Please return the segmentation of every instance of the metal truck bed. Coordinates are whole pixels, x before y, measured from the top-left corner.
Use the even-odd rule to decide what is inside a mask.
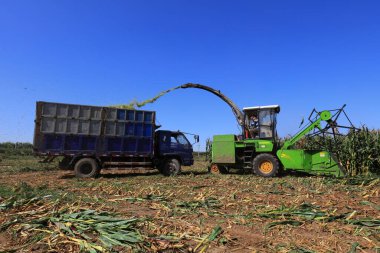
[[[44,102],[36,102],[36,114],[34,140],[34,149],[37,154],[44,155],[67,155],[84,154],[102,156],[112,155],[129,156],[152,156],[155,126],[155,111],[130,110],[106,107]]]

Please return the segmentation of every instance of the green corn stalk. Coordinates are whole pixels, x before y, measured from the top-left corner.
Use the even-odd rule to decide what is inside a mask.
[[[349,176],[353,176],[371,174],[380,174],[380,140],[379,136],[380,130],[370,130],[363,126],[360,131],[351,132],[345,136],[336,136],[335,142],[332,137],[320,137],[322,136],[307,137],[301,142],[299,143],[298,148],[301,148],[309,150],[328,150],[337,156],[340,163],[346,170]]]
[[[318,207],[313,206],[307,203],[304,203],[297,207],[289,207],[281,206],[281,207],[277,209],[271,210],[261,213],[258,214],[259,217],[268,218],[291,217],[298,217],[302,218],[306,220],[314,220],[331,221],[343,218],[346,216],[344,215],[333,215],[326,213],[328,212],[320,211]]]
[[[194,252],[195,252],[199,249],[200,249],[199,252],[205,252],[207,249],[210,243],[216,239],[223,231],[221,227],[219,225],[215,227],[214,227],[210,234],[208,236],[204,237],[202,241],[195,247]]]

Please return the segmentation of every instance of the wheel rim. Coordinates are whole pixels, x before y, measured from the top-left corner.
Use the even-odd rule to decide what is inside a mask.
[[[171,162],[168,164],[169,168],[169,172],[171,173],[175,173],[176,171],[176,166]]]
[[[260,164],[259,168],[262,173],[267,174],[271,173],[273,170],[273,163],[270,161],[264,161]]]
[[[218,166],[219,165],[213,164],[210,169],[211,173],[220,174],[220,170]]]
[[[92,168],[91,164],[83,164],[80,168],[80,172],[85,175],[87,175],[91,173],[92,172]]]

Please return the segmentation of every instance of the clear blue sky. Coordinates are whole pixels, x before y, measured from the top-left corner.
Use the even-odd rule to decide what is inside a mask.
[[[39,100],[92,105],[109,105],[127,103],[133,99],[144,100],[152,97],[161,91],[188,82],[202,83],[219,89],[241,107],[271,104],[280,104],[282,109],[279,117],[278,130],[281,136],[295,133],[302,117],[307,116],[314,107],[322,110],[338,107],[346,103],[348,112],[355,124],[365,124],[371,128],[380,128],[379,102],[380,64],[380,1],[330,1],[290,1],[204,1],[198,0],[124,1],[41,1],[1,0],[0,5],[0,141],[32,141],[35,115],[35,102]],[[156,110],[158,119],[165,129],[181,130],[200,134],[202,143],[213,134],[238,133],[237,125],[229,107],[216,97],[201,90],[177,90],[143,109]]]

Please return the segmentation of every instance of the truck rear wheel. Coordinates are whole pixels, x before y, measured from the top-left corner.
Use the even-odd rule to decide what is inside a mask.
[[[173,176],[178,175],[181,171],[181,166],[180,162],[176,159],[167,159],[164,164],[161,170],[162,173],[166,176]]]
[[[216,164],[211,164],[211,166],[209,168],[209,173],[216,174],[225,174],[227,173],[227,169],[223,166]]]
[[[75,176],[79,178],[93,178],[98,176],[100,172],[100,169],[98,164],[95,159],[91,158],[83,158],[76,162],[74,169],[75,175]]]
[[[256,156],[253,160],[253,172],[257,175],[264,177],[272,177],[276,176],[279,170],[279,163],[276,157],[271,154],[265,153]]]

